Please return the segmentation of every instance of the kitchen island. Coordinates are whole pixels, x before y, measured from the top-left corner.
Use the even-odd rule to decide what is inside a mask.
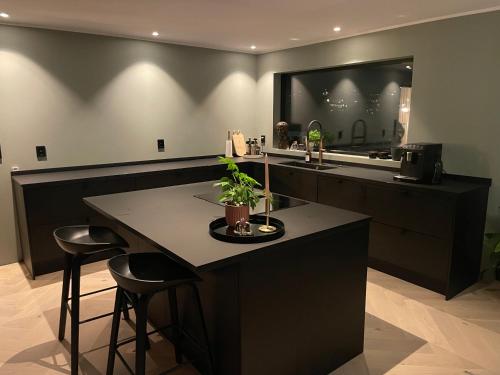
[[[273,375],[327,374],[363,351],[364,323],[368,238],[370,217],[364,215],[312,202],[273,212],[272,216],[285,222],[286,234],[277,240],[258,244],[231,244],[215,240],[208,233],[209,222],[223,215],[223,207],[194,196],[212,191],[212,182],[193,184],[84,198],[87,204],[123,229],[147,242],[153,247],[199,273],[203,279],[200,287],[218,374]],[[156,327],[168,322],[168,308],[163,295],[152,300],[150,320]],[[191,313],[189,296],[184,295],[180,306],[182,324],[196,336],[200,325]],[[198,362],[198,367],[204,367],[204,363]]]

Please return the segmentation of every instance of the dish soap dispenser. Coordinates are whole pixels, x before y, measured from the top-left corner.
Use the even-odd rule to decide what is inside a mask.
[[[311,161],[312,154],[310,150],[309,143],[310,142],[306,142],[306,148],[305,157],[305,161],[306,163],[310,163]]]
[[[231,137],[231,132],[232,131],[228,130],[228,134],[226,142],[225,151],[225,157],[228,158],[232,158],[233,156],[233,148]]]

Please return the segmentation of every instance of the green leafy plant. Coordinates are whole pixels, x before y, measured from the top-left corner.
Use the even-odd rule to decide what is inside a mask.
[[[314,130],[309,131],[308,138],[309,142],[319,143],[319,142],[321,138],[321,134],[319,130],[318,129],[314,129]]]
[[[227,165],[227,171],[231,172],[231,177],[226,176],[221,178],[220,181],[214,184],[215,187],[221,187],[222,193],[219,198],[219,201],[231,205],[238,206],[247,205],[254,209],[262,196],[264,195],[259,191],[255,190],[256,187],[261,186],[261,184],[251,177],[244,173],[239,171],[237,164],[232,159],[223,157],[219,157],[219,161]]]
[[[488,281],[495,278],[495,275],[498,279],[498,273],[496,276],[495,273],[500,271],[500,233],[485,233],[484,238],[483,244],[482,269],[482,278]]]

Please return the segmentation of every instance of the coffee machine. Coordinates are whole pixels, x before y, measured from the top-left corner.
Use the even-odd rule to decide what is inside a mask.
[[[402,146],[402,158],[400,175],[394,176],[394,180],[406,182],[437,184],[441,182],[441,177],[443,169],[443,166],[441,158],[442,154],[442,144],[428,143],[412,143]]]

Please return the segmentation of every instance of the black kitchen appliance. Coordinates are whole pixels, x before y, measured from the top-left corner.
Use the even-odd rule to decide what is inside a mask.
[[[413,143],[402,146],[401,170],[400,175],[394,176],[394,180],[406,182],[437,184],[441,182],[441,178],[443,167],[441,158],[442,154],[442,144],[430,143]]]

